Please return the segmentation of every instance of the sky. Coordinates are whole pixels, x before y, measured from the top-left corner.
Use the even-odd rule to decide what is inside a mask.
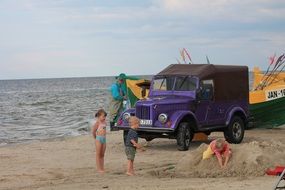
[[[268,58],[274,54],[280,55],[285,49],[285,0],[279,0],[130,0],[0,0],[0,79],[48,78],[98,76],[107,76],[116,75],[122,72],[131,75],[155,74],[170,64],[177,63],[176,58],[180,59],[179,50],[183,48],[187,48],[194,63],[206,63],[206,54],[212,64],[247,65],[251,70],[255,65],[265,70],[269,64]]]

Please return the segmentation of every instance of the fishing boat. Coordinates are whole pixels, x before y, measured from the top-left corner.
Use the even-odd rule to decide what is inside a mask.
[[[253,85],[252,89],[249,94],[250,112],[253,119],[253,123],[254,127],[264,127],[266,128],[277,127],[285,124],[285,72],[283,71],[285,67],[285,56],[283,53],[275,62],[275,55],[271,60],[269,67],[265,73],[261,72],[259,68],[254,68],[253,73]]]

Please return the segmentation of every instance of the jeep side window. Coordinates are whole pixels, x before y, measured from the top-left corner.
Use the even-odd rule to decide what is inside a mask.
[[[176,81],[175,85],[174,90],[179,91],[192,91],[196,90],[196,79],[192,77],[184,76],[186,77],[176,77]]]
[[[201,88],[200,95],[200,99],[203,100],[213,100],[214,96],[214,84],[213,80],[204,80],[199,84],[201,85],[200,88]]]

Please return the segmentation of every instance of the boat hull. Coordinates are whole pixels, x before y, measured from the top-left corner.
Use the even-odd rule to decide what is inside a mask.
[[[253,86],[252,90],[249,94],[249,104],[250,102],[249,108],[253,123],[254,127],[277,127],[285,124],[285,72],[282,72],[264,75],[259,68],[254,68],[253,75]]]
[[[252,118],[253,116],[254,122],[254,126],[257,127],[276,127],[285,124],[285,97],[281,97],[283,98],[280,98],[269,101],[259,102],[261,103],[250,104],[249,108]]]

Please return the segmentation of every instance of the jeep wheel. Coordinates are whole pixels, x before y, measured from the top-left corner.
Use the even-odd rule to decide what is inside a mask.
[[[180,123],[178,127],[177,135],[176,140],[177,138],[177,142],[178,150],[183,151],[185,151],[189,149],[189,146],[191,141],[193,137],[193,132],[192,132],[188,123]]]
[[[211,132],[204,132],[205,135],[210,136],[211,134]]]
[[[154,138],[152,137],[147,137],[144,139],[148,142],[152,141]]]
[[[125,144],[128,133],[128,130],[124,130],[123,132],[123,136],[124,146]]]
[[[234,116],[231,121],[226,130],[225,128],[224,135],[225,138],[229,143],[238,144],[243,140],[244,134],[244,122],[240,117],[236,116]]]

